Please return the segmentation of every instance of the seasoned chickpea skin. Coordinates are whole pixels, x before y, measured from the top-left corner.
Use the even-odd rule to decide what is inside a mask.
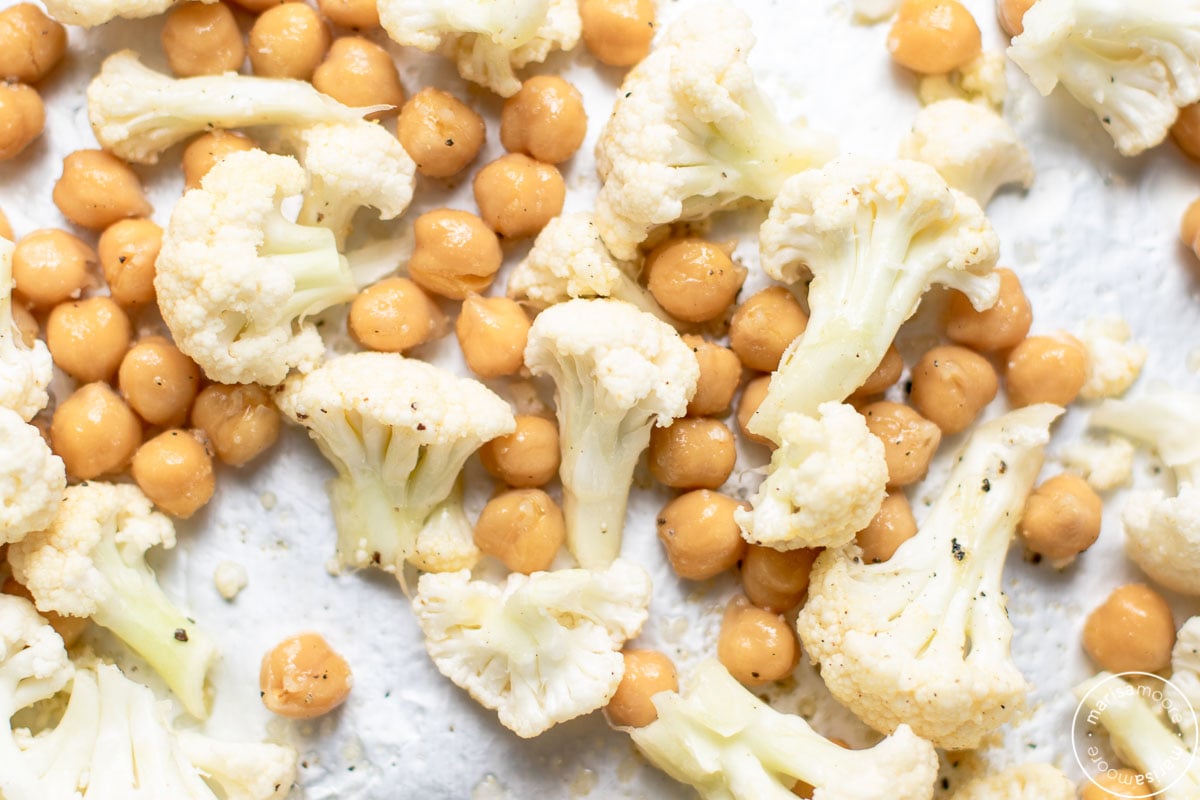
[[[1025,338],[1032,324],[1032,309],[1018,278],[1012,270],[1002,268],[995,271],[1000,279],[999,296],[994,306],[984,311],[976,311],[963,293],[952,292],[947,307],[945,322],[947,336],[954,342],[981,352],[994,352],[1011,348]]]
[[[790,674],[798,661],[799,647],[791,627],[781,616],[753,606],[743,597],[738,596],[731,600],[724,614],[717,647],[718,659],[736,680],[748,686],[756,686],[783,678]]]
[[[328,53],[313,74],[312,83],[315,88],[350,107],[360,107],[383,104],[396,107],[390,111],[377,113],[375,117],[397,115],[405,97],[396,65],[387,51],[370,40],[360,37],[340,37],[334,41]]]
[[[98,296],[60,304],[51,311],[46,322],[46,341],[55,364],[80,383],[112,379],[129,347],[132,331],[130,321],[120,306],[109,297]]]
[[[96,382],[81,386],[55,408],[50,428],[51,447],[63,460],[68,475],[79,480],[87,480],[124,471],[142,440],[141,425],[136,415],[106,383]]]
[[[264,656],[260,670],[260,692],[264,705],[271,711],[281,716],[293,719],[311,719],[332,711],[345,701],[354,683],[349,665],[328,643],[323,637],[315,633],[302,633],[283,640]]]
[[[789,551],[779,551],[769,547],[750,544],[747,548],[741,565],[741,579],[744,593],[754,605],[782,615],[800,604],[807,591],[812,566],[820,551],[816,549],[803,548]]]
[[[910,485],[924,476],[940,442],[941,432],[938,426],[907,406],[889,401],[879,401],[861,409],[869,431],[882,441],[889,474],[888,489]]]
[[[507,491],[492,498],[481,511],[474,530],[474,541],[481,551],[498,559],[512,571],[527,574],[548,569],[565,539],[565,522],[561,509],[550,496],[540,489],[527,488]]]
[[[1026,338],[1009,353],[1005,370],[1006,390],[1011,404],[1017,408],[1043,402],[1066,406],[1075,400],[1087,379],[1088,359],[1086,350],[1078,340],[1066,334],[1052,336],[1039,336]]]
[[[417,284],[407,278],[393,277],[381,281],[363,290],[351,304],[348,321],[350,332],[363,347],[381,352],[403,352],[439,337],[445,332],[447,322],[444,314],[433,301]]]
[[[330,21],[336,25],[361,31],[365,31],[378,28],[380,23],[376,0],[317,0],[318,9]]]
[[[742,371],[741,362],[733,351],[695,335],[683,335],[683,340],[692,350],[699,364],[700,374],[695,392],[687,407],[687,414],[694,417],[720,415],[728,409],[736,392]]]
[[[885,498],[878,513],[865,528],[857,533],[856,540],[862,551],[862,560],[866,563],[881,563],[890,559],[898,547],[917,533],[917,525],[906,496],[900,491],[891,491]]]
[[[775,286],[757,292],[740,305],[730,321],[730,345],[746,368],[763,372],[772,372],[778,367],[783,354],[792,341],[804,331],[807,324],[807,317],[797,301],[786,288]]]
[[[196,137],[185,148],[182,157],[182,167],[185,179],[185,189],[192,189],[200,187],[202,179],[218,162],[231,153],[255,149],[254,143],[245,135],[232,131],[217,129]]]
[[[747,274],[746,269],[733,263],[726,252],[716,245],[699,239],[689,238],[667,242],[654,249],[647,258],[648,289],[662,308],[677,319],[687,322],[701,322],[721,317],[734,302]]]
[[[8,240],[15,243],[16,239],[13,230],[6,215],[0,210],[0,237]]]
[[[408,273],[415,282],[427,291],[454,299],[462,299],[473,293],[484,291],[490,286],[501,265],[503,256],[497,236],[480,217],[465,211],[443,208],[422,214],[414,223],[414,248],[408,267]]]
[[[582,24],[582,38],[589,51],[604,64],[621,67],[634,65],[648,54],[655,29],[655,0],[581,0],[579,7]]]
[[[894,345],[890,345],[879,365],[855,392],[850,397],[857,399],[869,397],[883,393],[897,382],[903,373],[904,365],[902,357]]]
[[[681,418],[666,427],[656,427],[652,430],[648,451],[648,462],[651,475],[662,484],[676,489],[715,489],[724,483],[732,472],[736,459],[736,447],[732,431],[721,421],[709,418]]]
[[[204,432],[217,457],[223,462],[235,467],[242,466],[269,448],[277,439],[280,427],[279,414],[266,390],[254,384],[239,385],[211,384],[196,396],[191,413],[191,424]]]
[[[221,2],[211,3],[187,2],[176,7],[167,17],[161,33],[161,40],[170,68],[175,75],[182,77],[217,74],[240,69],[245,57],[245,47],[233,13],[229,6]]]
[[[987,404],[995,398],[999,385],[998,377],[991,363],[973,351],[959,346],[937,346],[926,352],[912,370],[910,400],[919,413],[936,424],[944,434],[954,434],[967,429]]]
[[[586,134],[587,120],[582,97],[576,88],[559,76],[542,75],[526,80],[519,91],[505,101],[501,114],[500,140],[506,149],[514,153],[523,153],[541,162],[552,164],[559,164],[571,158],[579,148]]]
[[[37,83],[59,64],[66,50],[67,38],[65,28],[59,23],[47,17],[38,6],[30,3],[18,3],[0,11],[0,79],[9,79],[31,84]]]
[[[482,117],[451,94],[431,87],[426,87],[410,98],[402,107],[397,126],[397,135],[404,148],[414,160],[420,173],[435,178],[449,177],[461,171],[476,158],[484,142],[485,125]]]
[[[957,0],[903,0],[888,35],[887,45],[894,61],[902,66],[922,74],[943,74],[963,66],[978,56],[982,49],[981,32],[970,12]]]
[[[493,476],[514,488],[535,488],[545,485],[557,474],[560,463],[560,454],[558,428],[554,421],[534,415],[519,414],[515,416],[516,428],[514,432],[487,442],[479,450],[480,459],[485,469]]]
[[[657,719],[657,711],[651,699],[657,692],[678,691],[677,673],[674,664],[665,654],[655,650],[627,649],[622,652],[624,660],[624,673],[615,693],[604,709],[610,723],[615,726],[643,727]]]
[[[1153,790],[1145,776],[1132,769],[1124,768],[1094,775],[1083,785],[1080,795],[1080,800],[1128,800],[1128,798],[1153,797]]]
[[[46,309],[72,298],[78,297],[84,288],[92,283],[91,267],[97,262],[96,253],[80,239],[64,231],[56,229],[41,229],[28,234],[16,243],[12,257],[12,273],[16,291],[35,308]]]
[[[743,506],[738,501],[726,495],[700,488],[679,496],[662,508],[656,520],[658,535],[673,569],[680,577],[690,580],[706,580],[735,566],[744,555],[747,545],[734,518],[734,511]]]
[[[0,161],[13,159],[42,134],[45,122],[45,111],[43,103],[37,91],[31,87],[23,84],[11,84],[0,81]]]
[[[1200,104],[1193,104],[1180,109],[1179,115],[1170,130],[1171,137],[1182,152],[1193,160],[1200,161]]]
[[[146,200],[139,177],[126,163],[106,152],[99,150],[78,150],[64,158],[62,175],[54,186],[52,197],[56,206],[71,222],[91,230],[99,231],[124,218],[149,216],[153,209]]]
[[[309,80],[330,47],[330,34],[324,22],[313,8],[301,2],[288,2],[269,9],[260,15],[249,32],[249,57],[255,75],[265,77]]]
[[[483,297],[474,294],[464,301],[455,325],[456,335],[468,367],[480,377],[489,378],[516,374],[524,366],[523,355],[531,323],[523,308],[513,300],[501,297]]]
[[[131,465],[132,476],[145,495],[164,512],[179,518],[189,518],[210,500],[215,490],[215,482],[212,459],[204,445],[193,435],[186,430],[170,429],[143,443],[134,454]]]
[[[1083,633],[1083,645],[1086,652],[1102,669],[1117,673],[1134,671],[1156,672],[1168,666],[1177,635],[1170,607],[1162,596],[1145,584],[1126,584],[1115,589],[1103,603],[1091,612],[1086,621]]]
[[[113,299],[124,306],[137,307],[153,302],[156,296],[153,282],[156,271],[156,260],[162,245],[163,229],[152,221],[143,219],[128,219],[119,221],[108,227],[99,238],[98,247],[99,260]]]
[[[1092,545],[1101,533],[1102,500],[1082,478],[1069,474],[1060,474],[1049,479],[1036,488],[1027,499],[1019,526],[1019,530],[1030,550],[1047,558],[1056,566],[1067,563]]]
[[[753,379],[746,384],[739,400],[736,416],[739,430],[745,439],[771,448],[775,448],[775,443],[767,438],[750,432],[747,427],[750,420],[766,396],[772,376],[765,375]]]
[[[1019,36],[1023,31],[1023,17],[1037,0],[996,0],[996,7],[997,17],[1001,27],[1009,36]]]
[[[562,211],[565,195],[565,185],[561,174],[555,166],[536,161],[522,154],[510,153],[484,166],[476,175],[473,182],[473,192],[482,219],[495,231],[506,238],[517,239],[535,235],[553,218]]]
[[[186,421],[193,402],[199,390],[201,375],[200,368],[168,340],[159,336],[151,336],[141,340],[128,350],[120,364],[118,375],[118,388],[131,407],[144,420],[153,425],[168,427],[180,427]]]

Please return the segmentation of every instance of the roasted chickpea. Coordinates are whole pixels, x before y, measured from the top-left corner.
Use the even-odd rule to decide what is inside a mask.
[[[657,518],[658,535],[673,569],[680,577],[690,580],[704,580],[715,576],[735,566],[746,551],[746,543],[734,518],[734,511],[743,505],[729,496],[704,489],[684,493],[668,503],[660,512]]]
[[[253,14],[259,14],[266,10],[292,0],[231,0],[234,4]]]
[[[900,545],[917,534],[917,526],[908,500],[902,491],[891,491],[885,498],[878,513],[865,528],[857,533],[856,540],[862,551],[862,560],[866,563],[881,563],[890,559]]]
[[[739,429],[745,439],[771,448],[775,448],[775,443],[768,438],[752,433],[748,429],[749,422],[766,396],[772,376],[764,375],[749,381],[744,388],[737,409],[737,420]]]
[[[551,420],[538,416],[519,414],[515,416],[516,429],[513,433],[493,439],[482,446],[479,452],[482,465],[493,476],[514,488],[536,488],[546,484],[557,474],[560,463],[559,437],[557,425]]]
[[[483,297],[473,294],[463,302],[455,327],[458,340],[468,367],[480,377],[489,378],[516,374],[524,366],[523,355],[531,323],[523,308],[513,300],[501,297]]]
[[[963,66],[979,56],[982,50],[981,32],[969,10],[955,0],[903,0],[888,36],[887,45],[894,61],[902,66],[922,74],[943,74]]]
[[[189,518],[210,500],[215,489],[215,482],[212,459],[204,445],[193,435],[186,430],[170,429],[143,443],[134,454],[131,465],[132,476],[145,495],[162,510],[178,518]]]
[[[79,480],[87,480],[124,471],[141,442],[142,432],[141,425],[134,413],[106,383],[96,382],[81,386],[55,408],[50,429],[50,440],[53,451],[61,457],[70,476]]]
[[[607,65],[621,67],[634,65],[649,53],[652,39],[655,31],[655,0],[580,0],[579,9],[582,25],[582,37],[587,48],[598,60]]]
[[[167,17],[161,33],[162,45],[172,72],[181,77],[217,74],[239,70],[245,58],[245,47],[233,13],[229,6],[221,2],[211,3],[187,2],[175,7]]]
[[[1043,402],[1066,406],[1076,399],[1087,379],[1088,361],[1086,349],[1077,339],[1064,333],[1051,336],[1027,337],[1008,354],[1005,376],[1007,394],[1012,405],[1017,408]]]
[[[97,296],[60,304],[51,311],[46,322],[46,341],[55,364],[80,383],[112,379],[129,347],[132,331],[130,321],[120,306],[109,297]]]
[[[79,297],[83,289],[92,283],[91,269],[98,259],[95,252],[77,237],[59,229],[41,229],[28,234],[16,243],[12,256],[12,273],[16,291],[35,308],[46,309],[72,298]]]
[[[407,278],[393,277],[381,281],[363,290],[351,304],[348,321],[350,333],[365,348],[385,352],[403,352],[440,337],[445,331],[447,323],[443,313],[428,295],[416,284]]]
[[[255,75],[265,77],[309,80],[330,47],[330,34],[324,22],[313,8],[301,2],[287,2],[264,11],[257,19],[249,31],[249,58]]]
[[[1027,335],[1032,323],[1032,309],[1018,278],[1012,270],[1002,268],[995,271],[1000,279],[999,297],[994,306],[984,311],[976,311],[967,296],[959,292],[952,292],[947,307],[945,320],[947,336],[954,342],[981,352],[995,352],[1013,347]]]
[[[315,88],[350,107],[361,107],[375,105],[387,105],[396,107],[390,111],[377,113],[376,117],[396,115],[405,98],[396,64],[386,50],[368,39],[357,36],[336,38],[324,59],[314,72],[312,82]]]
[[[62,175],[54,186],[52,195],[55,205],[70,221],[87,229],[99,231],[124,218],[149,216],[153,209],[146,200],[139,177],[126,163],[102,150],[78,150],[64,158]]]
[[[218,162],[231,153],[255,149],[254,143],[245,135],[232,131],[217,129],[196,137],[185,148],[182,157],[182,166],[185,179],[185,189],[199,188],[203,178]]]
[[[717,488],[724,483],[732,472],[736,459],[736,447],[733,434],[722,421],[709,418],[681,418],[667,427],[657,427],[652,430],[648,452],[648,461],[651,475],[662,484],[677,489]]]
[[[163,229],[155,223],[145,219],[127,219],[119,221],[108,227],[100,237],[98,245],[99,260],[113,299],[124,306],[137,307],[153,302],[156,296],[153,282],[156,272],[156,260],[162,245]]]
[[[679,690],[675,666],[666,655],[656,650],[627,649],[622,652],[624,663],[624,672],[616,691],[604,709],[611,724],[617,726],[642,727],[657,719],[658,713],[651,699],[656,693]]]
[[[87,628],[91,618],[85,617],[62,616],[52,611],[39,611],[39,613],[63,640],[64,646],[69,647],[73,646]],[[28,589],[10,576],[4,581],[0,591],[5,594],[24,598],[32,603],[34,599]]]
[[[881,362],[871,374],[851,396],[856,399],[869,397],[883,393],[900,379],[904,366],[903,360],[895,346],[890,345]]]
[[[863,408],[861,412],[866,419],[868,429],[883,442],[889,476],[888,489],[909,485],[919,480],[924,476],[940,442],[941,432],[938,426],[907,406],[887,401],[879,401]]]
[[[701,322],[721,317],[733,303],[746,276],[745,268],[734,264],[724,250],[714,244],[695,238],[672,240],[654,249],[647,258],[648,289],[661,307],[677,319],[687,322]]]
[[[987,404],[995,398],[999,387],[998,377],[990,362],[973,351],[959,346],[938,346],[927,351],[912,370],[910,401],[920,414],[936,424],[944,434],[955,434],[967,429]]]
[[[193,402],[199,390],[201,375],[200,368],[168,340],[158,336],[150,336],[141,340],[126,352],[118,372],[118,388],[134,411],[149,424],[165,427],[179,427],[186,421]]]
[[[11,84],[0,81],[0,161],[10,160],[15,157],[41,135],[45,122],[45,111],[43,103],[37,91],[31,87],[23,84]]]
[[[6,215],[0,210],[0,238],[6,239],[11,242],[15,242],[16,238],[10,223]]]
[[[451,94],[431,87],[426,87],[410,98],[402,107],[397,126],[397,135],[405,149],[414,160],[420,173],[435,178],[449,177],[459,172],[474,160],[482,147],[485,137],[485,125],[482,117]]]
[[[744,593],[754,605],[782,615],[799,605],[807,591],[812,566],[820,550],[804,548],[787,551],[780,551],[769,547],[751,544],[747,548],[741,565],[741,579]]]
[[[0,78],[35,84],[58,65],[66,51],[67,37],[64,26],[47,17],[38,6],[30,3],[18,3],[0,11]]]
[[[1037,0],[996,0],[996,9],[998,20],[1002,29],[1010,36],[1019,36],[1023,31],[1023,17]]]
[[[484,166],[476,175],[473,182],[473,192],[483,220],[495,231],[506,238],[517,239],[537,234],[548,222],[562,211],[565,195],[565,186],[561,173],[552,164],[545,164],[518,153],[510,153]]]
[[[37,320],[30,311],[20,305],[10,305],[13,324],[19,334],[24,345],[28,348],[32,347],[39,334],[39,325]]]
[[[496,557],[512,571],[528,574],[549,569],[565,538],[565,523],[562,511],[552,498],[539,488],[509,490],[493,497],[485,506],[478,519],[474,531],[475,543],[484,553]]]
[[[500,138],[505,148],[514,153],[523,153],[543,163],[558,164],[570,159],[579,148],[586,134],[587,120],[582,97],[576,88],[559,76],[543,75],[527,79],[516,94],[506,100],[502,108]]]
[[[196,396],[191,413],[192,425],[203,431],[221,462],[236,467],[242,466],[269,448],[277,439],[280,426],[279,415],[266,390],[254,384],[240,385],[211,384]]]
[[[330,712],[345,701],[354,683],[349,665],[328,643],[323,637],[315,633],[303,633],[285,639],[264,656],[260,671],[260,692],[264,705],[271,711],[281,716],[293,719],[310,719]]]
[[[753,606],[743,596],[732,599],[724,614],[717,647],[718,659],[735,679],[748,686],[757,686],[786,677],[794,668],[799,658],[799,647],[791,628],[783,617]]]
[[[1031,493],[1026,502],[1019,528],[1029,550],[1047,558],[1056,566],[1064,566],[1097,541],[1101,528],[1102,500],[1082,478],[1069,474],[1060,474],[1049,479]]]
[[[1082,787],[1079,800],[1128,800],[1132,798],[1151,797],[1155,796],[1153,788],[1145,776],[1131,769],[1124,768],[1110,770],[1090,777]]]
[[[408,267],[409,277],[427,291],[454,299],[462,299],[473,293],[481,292],[489,287],[501,265],[503,257],[498,238],[482,219],[466,211],[443,208],[422,214],[414,223],[414,248]]]
[[[1133,672],[1155,672],[1168,667],[1176,637],[1176,631],[1170,607],[1162,596],[1145,584],[1126,584],[1115,589],[1103,603],[1091,612],[1085,623],[1083,634],[1083,646],[1088,655],[1103,669],[1114,673]]]
[[[1180,109],[1179,115],[1170,130],[1172,138],[1183,153],[1193,160],[1200,161],[1200,104],[1193,104]]]
[[[1188,205],[1181,222],[1180,231],[1180,237],[1183,243],[1191,249],[1200,258],[1200,198]]]
[[[773,286],[758,292],[743,302],[732,317],[730,324],[730,346],[748,369],[771,373],[778,367],[783,354],[792,341],[803,332],[807,324],[807,318],[800,305],[788,290],[780,286]]]
[[[336,25],[360,31],[366,31],[377,28],[380,24],[376,0],[317,0],[317,5],[322,14],[329,20]]]
[[[695,392],[687,407],[687,414],[694,417],[720,415],[729,408],[737,389],[741,374],[741,363],[733,351],[695,335],[684,335],[683,340],[691,348],[697,359],[700,373]]]

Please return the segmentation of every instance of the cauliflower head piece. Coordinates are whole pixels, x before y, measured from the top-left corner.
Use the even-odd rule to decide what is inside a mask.
[[[1178,727],[1189,741],[1200,741],[1200,699],[1200,616],[1193,616],[1187,620],[1178,632],[1171,660],[1171,684],[1188,704],[1180,707],[1184,710],[1177,720]],[[1187,705],[1191,707],[1192,713],[1187,713]]]
[[[918,97],[922,105],[929,105],[942,100],[957,99],[971,102],[999,113],[1004,107],[1008,92],[1006,69],[1008,60],[1004,51],[985,50],[965,65],[946,74],[920,76],[918,83]]]
[[[1097,399],[1118,397],[1124,394],[1137,379],[1149,353],[1144,346],[1130,341],[1131,333],[1128,324],[1119,317],[1092,318],[1085,322],[1077,337],[1087,351],[1088,373],[1080,395],[1086,399]]]
[[[1076,800],[1076,786],[1057,767],[1042,763],[1020,764],[999,772],[971,781],[952,795],[952,800]]]
[[[1088,435],[1081,439],[1063,446],[1057,456],[1058,461],[1071,471],[1077,473],[1096,491],[1105,492],[1127,484],[1131,481],[1135,450],[1133,443],[1122,437],[1114,435],[1099,436]]]
[[[0,406],[0,545],[21,541],[28,533],[49,527],[58,509],[66,484],[65,468],[61,458],[53,454],[39,431],[27,423],[16,413]]]
[[[48,386],[53,376],[52,358],[45,343],[39,339],[30,346],[25,344],[12,315],[12,256],[15,244],[0,236],[0,408],[10,409],[27,422],[49,403]]]
[[[115,18],[138,19],[157,16],[166,12],[175,5],[176,0],[47,0],[45,4],[48,14],[58,22],[89,28],[101,25]],[[215,2],[215,0],[200,0],[204,2]]]

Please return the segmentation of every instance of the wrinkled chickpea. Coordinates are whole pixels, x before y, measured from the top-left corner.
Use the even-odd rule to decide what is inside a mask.
[[[582,25],[582,38],[589,51],[604,64],[621,67],[634,65],[649,53],[655,29],[655,0],[580,0],[579,9]]]
[[[474,160],[482,147],[485,137],[485,125],[482,117],[451,94],[431,87],[426,87],[410,98],[402,107],[397,126],[397,135],[405,149],[414,160],[420,173],[429,177],[444,178],[457,174]]]
[[[333,24],[360,31],[368,31],[379,27],[380,23],[376,0],[317,0],[318,9]]]
[[[1061,333],[1051,336],[1038,336],[1026,338],[1009,353],[1005,370],[1006,390],[1013,407],[1021,407],[1044,402],[1065,406],[1076,399],[1087,379],[1088,365],[1087,351],[1079,341],[1070,335]]]
[[[900,379],[903,372],[904,365],[902,357],[894,345],[890,345],[880,363],[872,373],[851,396],[854,399],[862,399],[883,393]]]
[[[324,59],[314,72],[312,82],[315,88],[350,107],[362,107],[376,105],[395,106],[391,111],[376,113],[374,117],[397,115],[405,97],[396,65],[389,53],[379,45],[363,37],[349,36],[336,39]]]
[[[351,334],[365,348],[385,352],[404,352],[443,335],[447,325],[445,315],[417,284],[406,278],[394,277],[383,280],[364,289],[351,304],[348,321]]]
[[[544,75],[533,77],[525,81],[517,93],[505,101],[501,114],[500,140],[509,152],[525,154],[543,163],[558,164],[569,160],[580,147],[586,134],[587,120],[582,97],[576,88],[559,76]]]
[[[862,551],[861,557],[864,563],[881,563],[890,559],[901,545],[917,533],[917,525],[908,500],[902,491],[893,490],[888,493],[876,515],[866,527],[857,533],[856,540]]]
[[[189,518],[210,500],[215,490],[215,481],[212,459],[204,445],[187,430],[170,429],[143,443],[134,454],[131,464],[131,474],[141,490],[155,505],[168,514],[183,519]]]
[[[493,476],[514,488],[535,488],[545,485],[557,474],[561,461],[558,428],[554,421],[542,417],[518,413],[515,417],[516,429],[513,433],[493,439],[482,446],[479,452],[482,465]]]
[[[330,47],[330,34],[324,22],[313,8],[301,2],[288,2],[268,9],[259,16],[250,29],[248,54],[255,76],[309,80]]]
[[[55,408],[50,427],[50,439],[52,450],[62,458],[68,475],[79,480],[87,480],[124,471],[142,440],[141,424],[135,414],[107,384],[96,381],[80,387]]]
[[[254,384],[240,385],[211,384],[197,395],[192,407],[191,416],[192,425],[204,432],[219,460],[234,467],[241,467],[272,446],[278,437],[280,425],[279,414],[266,390]]]
[[[64,26],[46,16],[36,4],[22,2],[0,10],[0,80],[5,79],[31,84],[36,84],[59,64],[66,50],[67,36]]]
[[[770,373],[778,367],[784,352],[794,339],[804,332],[808,320],[800,305],[788,290],[780,286],[773,286],[757,292],[740,305],[730,321],[730,346],[747,369]]]
[[[742,558],[747,546],[734,519],[734,511],[743,506],[732,497],[705,489],[700,489],[683,494],[668,503],[659,513],[657,520],[658,535],[673,569],[680,577],[690,580],[706,580],[735,566]]]
[[[121,219],[133,217],[148,217],[153,209],[147,201],[138,176],[126,163],[102,150],[79,150],[67,155],[63,162],[63,173],[54,186],[52,197],[59,210],[72,222],[90,230],[101,231]]]
[[[224,3],[187,2],[175,7],[167,17],[161,32],[161,42],[172,72],[179,78],[239,71],[245,58],[245,47],[232,10]]]
[[[676,489],[716,489],[724,483],[732,472],[736,459],[736,447],[732,431],[721,421],[709,418],[680,418],[667,427],[656,427],[652,430],[648,450],[648,462],[651,475],[662,484]]]
[[[503,256],[497,236],[482,219],[466,211],[442,208],[422,214],[414,223],[414,248],[407,270],[411,279],[427,291],[453,299],[462,299],[473,293],[484,291],[490,286],[501,265]]]
[[[153,280],[156,273],[156,260],[161,249],[163,234],[162,228],[152,221],[144,219],[126,219],[109,226],[100,237],[98,244],[99,260],[113,299],[124,306],[137,307],[153,302],[156,296]]]
[[[1046,480],[1027,497],[1019,528],[1029,550],[1045,557],[1055,566],[1064,566],[1093,544],[1101,532],[1102,500],[1082,478],[1069,474],[1061,474]]]
[[[516,374],[524,367],[523,355],[531,323],[523,308],[513,300],[502,297],[483,297],[473,294],[463,302],[455,327],[456,335],[468,367],[480,377],[489,378]]]
[[[910,401],[919,413],[936,424],[944,434],[954,434],[966,430],[997,394],[999,386],[998,377],[990,362],[973,351],[959,346],[938,346],[927,351],[912,370]]]
[[[799,657],[799,647],[794,633],[783,617],[753,606],[743,597],[737,596],[730,601],[723,618],[717,646],[718,659],[735,679],[747,686],[757,686],[786,677],[794,669]]]
[[[260,692],[264,705],[272,712],[291,719],[310,719],[330,712],[345,701],[354,683],[349,665],[328,643],[323,637],[315,633],[303,633],[283,640],[264,656],[260,671]]]
[[[1194,104],[1181,108],[1178,116],[1170,131],[1171,137],[1182,152],[1192,160],[1200,161],[1200,104]]]
[[[751,544],[747,546],[741,568],[741,579],[744,593],[754,605],[782,615],[799,605],[807,591],[812,566],[820,551],[816,549],[804,548],[787,551],[780,551],[769,547]]]
[[[182,158],[182,167],[185,179],[185,189],[199,188],[203,178],[218,162],[231,153],[255,149],[254,143],[245,135],[232,131],[217,129],[196,137],[185,148]]]
[[[660,306],[675,318],[687,322],[702,322],[721,317],[734,302],[747,274],[746,268],[733,263],[726,252],[715,244],[694,238],[686,238],[669,241],[655,248],[646,259],[647,287]]]
[[[894,61],[902,66],[922,74],[943,74],[963,66],[979,56],[982,50],[981,32],[969,10],[956,0],[902,0],[888,37],[887,45]]]
[[[32,87],[22,84],[11,84],[0,81],[0,161],[9,160],[16,157],[41,135],[45,122],[45,110],[40,95]]]
[[[552,164],[545,164],[518,153],[510,153],[499,158],[480,169],[473,180],[473,192],[482,219],[495,231],[506,238],[517,239],[535,235],[553,218],[561,213],[565,197],[565,186],[561,173]]]
[[[744,388],[739,402],[736,415],[739,431],[746,440],[760,444],[773,449],[776,444],[768,438],[752,433],[748,429],[748,424],[767,394],[772,376],[764,375],[749,381]]]
[[[998,301],[990,308],[983,311],[975,311],[966,295],[956,291],[952,292],[947,307],[945,319],[946,334],[953,342],[987,353],[1005,350],[1017,345],[1028,334],[1032,321],[1031,306],[1016,275],[1012,270],[1001,268],[995,271],[1000,279]]]
[[[677,674],[674,665],[666,655],[658,651],[641,649],[627,649],[622,652],[624,663],[624,672],[616,691],[604,709],[610,723],[615,726],[642,727],[654,721],[659,716],[651,698],[660,692],[678,690]]]
[[[57,229],[41,229],[28,234],[16,243],[12,256],[12,274],[16,291],[35,308],[45,310],[69,299],[79,297],[83,289],[92,284],[91,270],[97,259],[96,253],[81,240],[65,231]]]
[[[512,571],[528,574],[549,569],[566,536],[565,522],[561,508],[550,496],[540,489],[530,488],[506,491],[494,497],[486,504],[477,521],[474,531],[475,544],[486,554],[496,557]]]
[[[1145,776],[1132,769],[1122,768],[1099,773],[1085,782],[1081,789],[1080,800],[1128,800],[1132,798],[1147,798],[1155,796],[1154,789]]]
[[[681,338],[691,348],[697,359],[700,373],[695,392],[687,407],[687,415],[694,417],[720,415],[728,409],[737,390],[742,370],[740,359],[730,349],[706,340],[700,336],[688,334]]]
[[[186,421],[193,402],[199,390],[201,379],[201,369],[168,340],[159,336],[151,336],[142,339],[125,353],[118,372],[118,388],[134,411],[144,420],[152,425],[167,427],[179,427]]]
[[[924,476],[941,440],[941,432],[937,425],[926,419],[909,407],[888,401],[879,401],[863,408],[861,412],[871,433],[882,441],[889,474],[888,489],[910,485]]]
[[[55,364],[77,381],[84,383],[112,379],[129,347],[132,334],[131,323],[121,307],[109,297],[97,296],[60,304],[51,311],[46,322],[46,341]]]

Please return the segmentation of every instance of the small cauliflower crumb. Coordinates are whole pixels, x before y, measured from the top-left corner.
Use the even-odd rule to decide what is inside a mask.
[[[1122,396],[1136,380],[1147,357],[1147,351],[1144,346],[1129,341],[1131,336],[1128,324],[1118,316],[1088,319],[1077,336],[1088,352],[1088,373],[1086,382],[1081,391],[1082,398],[1091,399],[1111,398]]]
[[[1102,436],[1089,436],[1064,446],[1058,453],[1058,461],[1068,470],[1078,474],[1096,491],[1109,491],[1129,483],[1132,473],[1135,446],[1128,440],[1116,435]]]
[[[232,601],[248,585],[248,575],[245,567],[236,562],[226,560],[218,564],[214,572],[214,584],[221,597],[228,601]]]
[[[849,4],[853,12],[853,20],[859,24],[875,24],[885,21],[895,13],[899,5],[899,0],[850,0]]]
[[[947,99],[960,99],[989,107],[998,113],[1003,109],[1007,96],[1006,59],[1003,51],[984,51],[976,58],[958,70],[942,75],[923,76],[918,86],[918,98],[923,106]]]

